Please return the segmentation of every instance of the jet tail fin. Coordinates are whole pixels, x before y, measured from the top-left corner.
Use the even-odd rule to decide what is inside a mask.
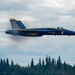
[[[26,28],[22,22],[14,19],[10,19],[11,25],[13,30],[26,29]]]

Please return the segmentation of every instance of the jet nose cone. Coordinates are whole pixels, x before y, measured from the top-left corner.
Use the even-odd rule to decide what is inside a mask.
[[[5,33],[7,34],[11,34],[11,31],[10,30],[6,30]]]
[[[10,32],[8,30],[4,32],[7,34]]]

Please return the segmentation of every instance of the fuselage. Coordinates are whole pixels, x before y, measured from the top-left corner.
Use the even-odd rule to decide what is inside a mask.
[[[12,30],[8,30],[4,33],[14,35],[24,36],[28,36],[35,37],[46,35],[66,35],[70,36],[71,35],[75,35],[75,31],[73,31],[62,28],[56,27],[58,28],[34,28],[26,29]]]

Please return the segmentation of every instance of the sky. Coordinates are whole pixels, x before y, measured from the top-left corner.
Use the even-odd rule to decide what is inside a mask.
[[[37,28],[44,27],[42,28],[49,27],[61,27],[66,28],[71,30],[75,30],[75,0],[6,0],[1,0],[0,3],[0,30],[3,31],[4,31],[10,28],[11,30],[11,25],[9,20],[10,18],[14,18],[22,21],[27,28]],[[60,56],[62,60],[62,62],[67,61],[65,62],[72,64],[70,65],[74,65],[75,63],[75,36],[69,36],[71,37],[65,36],[51,36],[33,37],[18,37],[20,36],[15,37],[10,35],[8,35],[4,33],[0,33],[0,58],[9,58],[9,60],[13,60],[16,63],[18,63],[23,66],[29,65],[27,64],[30,63],[31,59],[33,58],[36,64],[39,60],[39,58],[45,59],[46,55],[51,56],[51,58],[53,58],[57,59],[59,55]],[[12,39],[16,38],[15,39],[15,40]]]

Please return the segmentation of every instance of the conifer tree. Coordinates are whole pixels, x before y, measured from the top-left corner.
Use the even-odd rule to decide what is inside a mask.
[[[67,69],[67,65],[65,61],[64,63],[64,69],[66,72]]]
[[[58,70],[61,69],[62,65],[60,56],[59,55],[57,62],[57,68]]]
[[[32,57],[31,64],[31,68],[34,68],[34,61]]]
[[[6,65],[9,66],[9,59],[7,57],[6,61]]]
[[[51,64],[51,59],[49,55],[49,59],[48,63],[49,67]]]
[[[41,58],[39,58],[39,65],[41,68]]]
[[[52,59],[52,65],[55,65],[55,61],[56,60]]]
[[[46,62],[46,67],[48,65],[49,59],[48,61],[48,57],[47,55],[45,60]]]
[[[12,73],[14,70],[14,63],[12,59],[11,61],[11,67]]]
[[[43,68],[45,64],[44,59],[43,58],[42,63]]]

